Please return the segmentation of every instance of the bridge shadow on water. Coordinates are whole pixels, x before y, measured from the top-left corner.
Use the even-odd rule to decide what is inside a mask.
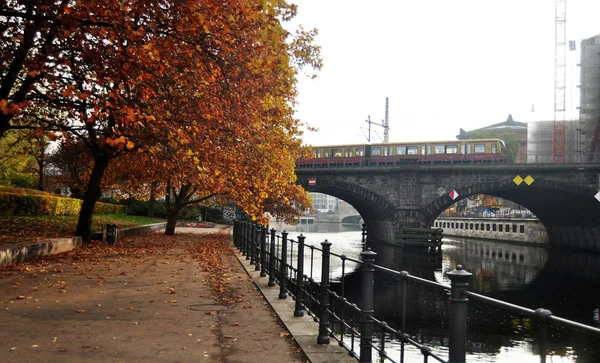
[[[447,242],[441,251],[435,252],[378,245],[370,246],[379,254],[375,263],[391,269],[408,271],[411,275],[449,285],[449,281],[445,275],[459,263],[464,265],[466,270],[472,273],[469,290],[501,300],[533,309],[542,307],[551,310],[554,315],[589,325],[600,327],[600,254],[594,254],[481,241]],[[431,346],[448,347],[450,304],[446,293],[409,282],[405,295],[400,277],[375,270],[374,298],[375,317],[386,322],[394,328],[400,329],[402,324],[402,313],[406,314],[406,332],[420,342]],[[531,319],[473,301],[469,304],[468,339],[469,361],[495,361],[493,357],[501,353],[504,358],[511,357],[516,362],[527,356],[529,361],[536,356],[539,348],[538,327]],[[600,342],[597,338],[568,329],[552,327],[550,331],[549,350],[559,356],[569,356],[567,361],[580,362],[596,362],[600,354]],[[361,293],[361,274],[358,270],[344,276],[343,281],[345,298],[360,305]],[[333,290],[340,294],[342,282],[338,281],[332,285]],[[406,299],[406,311],[402,311],[402,299]]]

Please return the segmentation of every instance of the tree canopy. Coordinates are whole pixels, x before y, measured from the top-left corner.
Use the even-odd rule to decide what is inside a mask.
[[[28,128],[60,131],[64,142],[84,145],[89,153],[91,162],[85,187],[84,201],[76,234],[87,238],[94,204],[100,195],[105,174],[104,187],[120,181],[121,189],[141,192],[152,184],[166,192],[168,188],[186,189],[199,198],[210,195],[226,195],[255,219],[261,219],[265,211],[291,213],[307,205],[307,195],[295,184],[294,160],[302,155],[300,121],[293,117],[296,92],[296,77],[300,68],[307,66],[320,70],[319,48],[313,44],[316,31],[288,33],[280,24],[295,15],[296,7],[280,0],[181,1],[177,0],[4,0],[0,2],[0,17],[6,19],[0,32],[0,136],[10,129]]]

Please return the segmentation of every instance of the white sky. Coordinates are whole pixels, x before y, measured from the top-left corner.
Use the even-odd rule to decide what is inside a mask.
[[[316,44],[321,45],[324,67],[315,80],[300,76],[297,117],[320,130],[304,134],[306,144],[321,145],[365,142],[368,125],[365,121],[370,114],[372,122],[382,123],[385,115],[385,98],[389,97],[390,141],[446,140],[455,138],[461,127],[467,131],[504,121],[510,113],[516,121],[552,120],[554,116],[554,82],[555,0],[416,0],[412,1],[390,0],[288,0],[299,5],[297,18],[292,25],[302,24],[305,29],[319,28]],[[567,0],[567,40],[577,41],[577,51],[568,53],[567,77],[572,76],[573,81],[568,81],[567,106],[573,116],[577,116],[579,73],[578,63],[580,40],[600,34],[600,0]],[[383,139],[383,128],[372,125],[371,142],[380,142],[378,135]],[[530,112],[534,103],[535,112]]]

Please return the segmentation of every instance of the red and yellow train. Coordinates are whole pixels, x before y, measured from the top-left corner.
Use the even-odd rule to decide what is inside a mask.
[[[314,158],[309,160],[296,160],[297,167],[332,166],[392,165],[400,164],[479,163],[499,163],[504,162],[503,152],[505,144],[501,139],[476,139],[441,141],[411,142],[396,142],[372,144],[339,145],[325,146],[313,146]]]

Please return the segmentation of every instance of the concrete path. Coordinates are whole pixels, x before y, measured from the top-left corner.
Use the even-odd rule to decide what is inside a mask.
[[[214,230],[177,228],[177,236],[166,236],[158,233],[121,239],[116,246],[99,245],[72,251],[0,270],[0,361],[5,362],[259,362],[263,363],[304,362],[308,360],[240,263],[231,246],[227,228],[218,227]],[[202,250],[213,240],[225,241],[222,249]],[[220,231],[220,237],[196,235]]]

